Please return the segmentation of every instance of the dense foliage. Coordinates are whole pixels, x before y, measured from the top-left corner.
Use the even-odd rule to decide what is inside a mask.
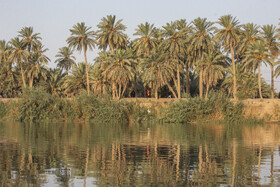
[[[175,102],[168,107],[162,111],[162,117],[163,122],[168,123],[183,123],[196,122],[202,120],[215,120],[220,119],[231,123],[237,121],[241,121],[243,117],[243,106],[241,102],[233,103],[226,97],[222,94],[216,94],[210,94],[208,101],[198,98],[200,97],[190,98],[186,101]]]
[[[126,109],[126,105],[120,102],[115,101],[110,98],[97,98],[92,95],[82,94],[72,99],[67,99],[61,98],[55,95],[52,95],[41,89],[33,90],[25,90],[22,99],[15,105],[9,110],[13,110],[17,109],[18,113],[15,117],[20,121],[42,121],[65,120],[84,120],[92,120],[106,122],[127,122],[128,120]],[[0,106],[2,111],[2,104],[1,106]]]
[[[147,90],[151,91],[151,96],[156,98],[169,97],[181,98],[190,95],[208,98],[208,92],[220,90],[234,98],[261,98],[274,97],[274,77],[280,74],[278,63],[279,47],[279,29],[272,25],[259,26],[252,23],[240,24],[237,18],[230,15],[221,16],[216,23],[203,18],[197,18],[189,23],[184,19],[178,20],[168,23],[161,28],[157,28],[148,22],[138,25],[134,32],[135,39],[131,41],[125,32],[127,27],[113,15],[108,15],[96,26],[99,30],[95,31],[84,23],[77,23],[70,30],[70,37],[66,38],[69,46],[61,47],[56,56],[57,67],[51,70],[46,66],[50,60],[45,54],[48,49],[43,46],[40,33],[35,33],[32,27],[25,27],[20,30],[18,36],[7,42],[4,40],[0,40],[0,97],[21,97],[24,88],[28,87],[32,89],[41,87],[53,95],[72,97],[87,90],[87,95],[91,94],[100,96],[110,94],[113,98],[146,96]],[[260,70],[262,64],[270,65],[271,69],[271,87],[262,79]],[[87,53],[91,51],[96,47],[101,50],[94,62],[88,62]],[[83,52],[85,62],[77,63],[73,54],[75,50]]]

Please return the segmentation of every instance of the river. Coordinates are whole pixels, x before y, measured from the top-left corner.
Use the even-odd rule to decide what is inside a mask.
[[[169,186],[177,186],[181,185],[188,186],[235,186],[269,185],[276,186],[280,184],[280,127],[276,124],[249,125],[201,124],[192,125],[182,124],[134,124],[130,125],[114,124],[94,124],[90,123],[80,124],[49,123],[43,124],[0,123],[0,186],[46,186],[50,187],[59,186]]]

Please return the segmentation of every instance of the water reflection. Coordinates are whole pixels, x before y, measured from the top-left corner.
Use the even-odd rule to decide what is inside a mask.
[[[178,185],[219,185],[223,184],[232,186],[261,185],[278,185],[280,178],[280,129],[277,125],[271,124],[256,126],[199,125],[138,125],[128,126],[124,125],[92,124],[23,124],[9,123],[0,125],[0,186],[91,186],[96,185],[107,186],[124,185],[128,186],[161,185],[173,186]]]

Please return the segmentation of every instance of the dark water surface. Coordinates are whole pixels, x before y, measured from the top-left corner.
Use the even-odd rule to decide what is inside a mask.
[[[177,186],[181,185],[188,186],[229,186],[233,185],[240,186],[265,185],[270,186],[280,186],[280,127],[275,124],[268,124],[255,126],[249,125],[230,126],[226,125],[136,125],[131,126],[115,124],[39,124],[34,125],[26,124],[7,123],[0,125],[0,186],[114,186]]]

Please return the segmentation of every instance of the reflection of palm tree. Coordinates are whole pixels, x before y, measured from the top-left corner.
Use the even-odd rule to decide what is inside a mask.
[[[273,186],[274,180],[273,171],[274,173],[273,169],[274,171],[273,167],[274,169],[274,147],[271,147],[271,165],[270,172],[271,184],[269,185]]]
[[[259,150],[258,163],[258,184],[260,184],[260,178],[261,164],[262,150],[262,145],[259,145]]]
[[[89,155],[89,147],[88,146],[90,145],[87,145],[86,154],[85,169],[84,183],[84,187],[86,187],[86,182],[88,170]]]
[[[236,150],[237,148],[237,144],[235,140],[233,140],[233,150],[232,152],[233,156],[232,171],[232,180],[231,187],[233,187],[235,183],[235,176],[236,170],[235,172],[236,168],[236,165],[237,161],[236,163],[237,158],[237,154]]]

